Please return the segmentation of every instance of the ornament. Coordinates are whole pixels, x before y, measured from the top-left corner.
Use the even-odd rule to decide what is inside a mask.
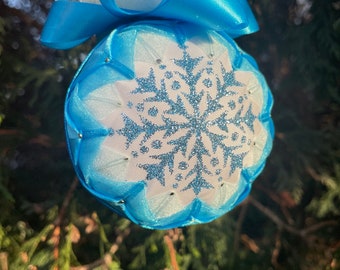
[[[77,73],[68,91],[65,107],[66,136],[71,159],[80,180],[91,193],[115,212],[146,228],[164,229],[209,222],[221,216],[239,204],[249,193],[253,182],[263,168],[271,149],[274,130],[271,118],[272,97],[269,89],[253,58],[241,50],[229,34],[186,22],[166,20],[144,20],[118,26],[93,49]]]

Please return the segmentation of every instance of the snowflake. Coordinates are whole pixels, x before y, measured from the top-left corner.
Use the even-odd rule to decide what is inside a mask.
[[[173,188],[178,189],[182,192],[192,190],[196,196],[206,189],[212,189],[216,186],[211,182],[212,177],[221,181],[222,170],[228,171],[229,176],[242,169],[244,158],[249,150],[250,138],[254,132],[254,121],[256,120],[251,103],[246,103],[247,96],[236,89],[245,86],[235,78],[235,72],[226,68],[221,62],[216,63],[212,60],[205,57],[192,57],[184,46],[182,50],[182,56],[167,63],[161,63],[157,66],[150,67],[145,76],[136,77],[133,89],[128,93],[135,99],[133,102],[129,101],[126,112],[121,112],[122,127],[115,129],[115,135],[125,137],[125,150],[130,150],[132,158],[138,159],[137,167],[145,172],[146,181],[157,181],[164,187],[167,183],[167,177],[171,176],[176,184],[171,184]],[[218,71],[212,72],[217,67]],[[235,142],[230,145],[229,141]]]

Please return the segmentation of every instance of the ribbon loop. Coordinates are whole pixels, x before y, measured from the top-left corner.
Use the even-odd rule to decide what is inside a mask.
[[[57,49],[66,49],[71,48],[80,44],[96,34],[102,33],[113,28],[118,19],[113,17],[107,10],[100,5],[88,3],[65,1],[55,1],[53,4],[48,16],[48,18],[44,26],[41,36],[41,41],[45,46]]]
[[[69,0],[56,0],[52,7],[42,33],[41,42],[46,46],[58,49],[66,49],[79,45],[93,35],[104,33],[119,25],[133,21],[154,18],[169,19],[185,21],[218,31],[223,31],[227,33],[232,37],[236,37],[254,32],[258,30],[258,26],[253,14],[246,0],[167,0],[84,0],[80,2]]]

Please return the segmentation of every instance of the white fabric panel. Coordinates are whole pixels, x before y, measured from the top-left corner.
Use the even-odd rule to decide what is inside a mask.
[[[175,192],[171,193],[172,192],[168,192],[166,193],[160,194],[155,196],[148,199],[149,205],[151,209],[155,214],[156,218],[162,218],[170,216],[180,211],[183,207],[183,206],[178,196]]]
[[[101,147],[100,155],[97,156],[95,160],[93,165],[95,169],[96,170],[104,176],[112,179],[116,181],[125,181],[126,179],[126,173],[129,161],[128,161],[127,157],[111,149],[104,146]]]
[[[122,102],[118,92],[114,84],[108,84],[90,93],[84,100],[85,103],[90,112],[91,112],[97,120],[102,120],[106,117],[111,115],[116,109],[122,107]]]

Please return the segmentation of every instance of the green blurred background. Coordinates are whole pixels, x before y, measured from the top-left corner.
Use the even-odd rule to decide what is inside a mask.
[[[71,50],[57,51],[40,46],[38,39],[52,1],[32,0],[0,0],[0,269],[193,269],[267,270],[272,269],[332,270],[340,268],[340,0],[252,0],[250,3],[260,25],[260,32],[237,39],[238,44],[256,59],[273,92],[275,103],[272,114],[276,129],[274,147],[263,172],[255,182],[249,199],[232,211],[212,223],[165,231],[156,231],[143,229],[112,213],[95,200],[77,181],[65,146],[63,119],[63,104],[67,88],[81,62],[95,44],[93,39]]]

